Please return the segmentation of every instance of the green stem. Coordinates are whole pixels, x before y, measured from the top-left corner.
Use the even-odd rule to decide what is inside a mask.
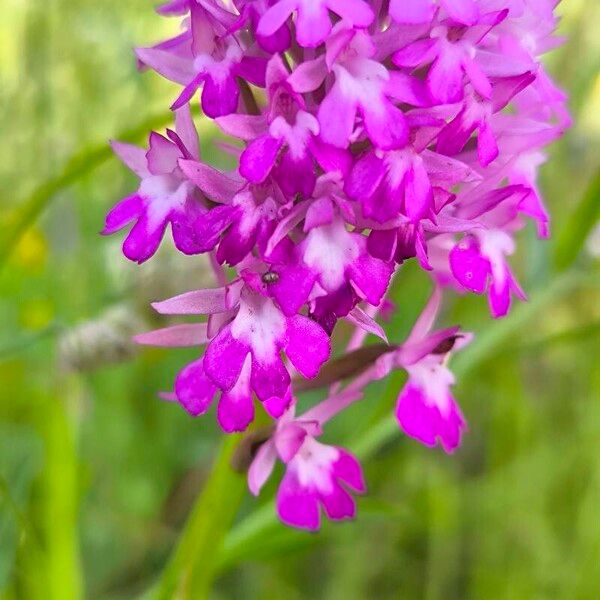
[[[186,525],[177,547],[156,589],[150,596],[154,600],[202,600],[208,597],[216,571],[217,560],[226,534],[237,512],[245,491],[245,477],[234,471],[230,465],[233,454],[239,442],[239,436],[232,435],[225,438],[216,457],[212,471]]]
[[[76,392],[76,379],[69,380],[60,378],[57,383],[61,384],[60,394],[48,397],[42,425],[44,429],[46,448],[46,464],[43,478],[44,494],[44,528],[43,533],[47,547],[46,562],[48,586],[43,595],[49,600],[76,600],[84,597],[78,533],[78,521],[80,498],[80,488],[74,426],[67,405],[69,396]]]

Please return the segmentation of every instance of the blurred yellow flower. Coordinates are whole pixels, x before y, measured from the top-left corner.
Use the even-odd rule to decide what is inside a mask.
[[[25,302],[21,305],[20,316],[19,320],[23,329],[32,330],[39,330],[43,329],[49,325],[53,319],[54,315],[54,306],[49,300],[43,299],[38,299]]]
[[[15,264],[26,269],[39,270],[45,266],[48,253],[48,243],[43,233],[37,228],[33,227],[28,229],[19,242],[15,250],[14,259]]]

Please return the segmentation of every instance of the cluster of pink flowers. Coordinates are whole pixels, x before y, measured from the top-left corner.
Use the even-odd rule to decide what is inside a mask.
[[[114,142],[114,151],[142,181],[136,192],[120,201],[108,214],[104,231],[108,235],[133,224],[122,247],[126,258],[141,263],[154,255],[170,223],[174,244],[185,255],[209,253],[218,287],[194,291],[154,304],[159,314],[207,316],[205,320],[139,335],[138,342],[163,346],[207,346],[199,359],[182,369],[169,396],[194,416],[206,413],[217,398],[217,418],[224,432],[244,432],[254,419],[257,400],[275,423],[267,440],[259,447],[249,470],[249,488],[257,495],[278,459],[286,465],[277,497],[277,512],[284,523],[312,530],[319,528],[321,509],[332,520],[354,517],[356,504],[350,492],[366,491],[359,461],[344,449],[318,442],[325,423],[362,397],[365,386],[399,368],[409,377],[398,397],[396,415],[400,429],[423,444],[452,452],[459,445],[466,423],[450,390],[454,382],[447,356],[471,339],[457,327],[432,331],[444,289],[487,294],[492,315],[500,318],[509,311],[512,297],[525,298],[509,264],[515,233],[533,218],[540,237],[548,237],[548,216],[536,185],[537,168],[546,160],[542,149],[562,134],[569,123],[564,94],[555,86],[539,61],[541,54],[557,46],[555,0],[173,0],[157,9],[162,16],[182,18],[182,33],[151,48],[137,49],[140,68],[151,69],[181,87],[173,105],[176,128],[150,135],[148,150]],[[294,385],[317,376],[331,354],[331,336],[339,319],[357,328],[346,351],[352,355],[371,333],[389,343],[376,315],[391,308],[386,295],[395,272],[412,257],[434,282],[434,292],[406,341],[390,343],[346,378],[329,385],[328,397],[298,416]],[[222,172],[203,162],[189,104],[199,96],[203,113],[237,142],[222,147],[240,159],[236,172]]]

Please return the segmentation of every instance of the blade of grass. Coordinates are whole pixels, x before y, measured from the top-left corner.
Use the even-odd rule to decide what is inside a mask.
[[[564,271],[574,263],[586,242],[592,230],[600,217],[600,168],[596,173],[579,203],[560,232],[556,243],[554,259],[555,267],[559,272]]]

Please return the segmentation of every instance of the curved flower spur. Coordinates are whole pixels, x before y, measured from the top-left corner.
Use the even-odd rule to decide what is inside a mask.
[[[545,71],[539,56],[556,46],[556,0],[351,0],[174,0],[158,8],[161,16],[181,19],[182,33],[151,48],[137,50],[139,64],[182,86],[173,103],[176,126],[165,134],[151,133],[148,151],[116,142],[113,150],[141,180],[138,190],[110,210],[103,233],[111,234],[133,223],[122,250],[128,259],[142,263],[155,253],[170,223],[176,248],[188,255],[210,253],[215,273],[215,288],[190,292],[152,305],[160,313],[195,317],[197,321],[139,335],[139,344],[204,347],[198,359],[182,368],[167,399],[178,403],[193,417],[206,413],[217,397],[217,420],[226,433],[246,431],[253,421],[258,400],[272,421],[272,427],[247,433],[254,450],[237,461],[248,470],[250,491],[257,495],[279,459],[286,468],[277,497],[277,512],[284,523],[311,530],[319,529],[322,511],[332,521],[355,516],[353,494],[367,490],[359,462],[347,450],[317,441],[328,421],[364,396],[365,386],[399,368],[407,371],[408,381],[397,397],[396,416],[400,430],[423,444],[452,452],[459,447],[467,423],[451,391],[454,380],[447,359],[471,340],[456,327],[433,330],[444,292],[487,294],[493,317],[507,315],[513,298],[526,299],[508,262],[516,247],[514,234],[534,219],[540,238],[548,237],[549,219],[535,180],[546,148],[570,126],[565,97]],[[394,308],[385,298],[395,271],[413,257],[434,286],[434,292],[406,341],[389,340],[377,317]],[[204,115],[242,145],[237,171],[224,173],[203,162],[189,106],[199,94]],[[331,338],[340,319],[356,329],[344,355],[331,360]],[[296,395],[310,389],[330,389],[325,399],[298,415]],[[381,338],[381,344],[363,345],[369,333]]]

